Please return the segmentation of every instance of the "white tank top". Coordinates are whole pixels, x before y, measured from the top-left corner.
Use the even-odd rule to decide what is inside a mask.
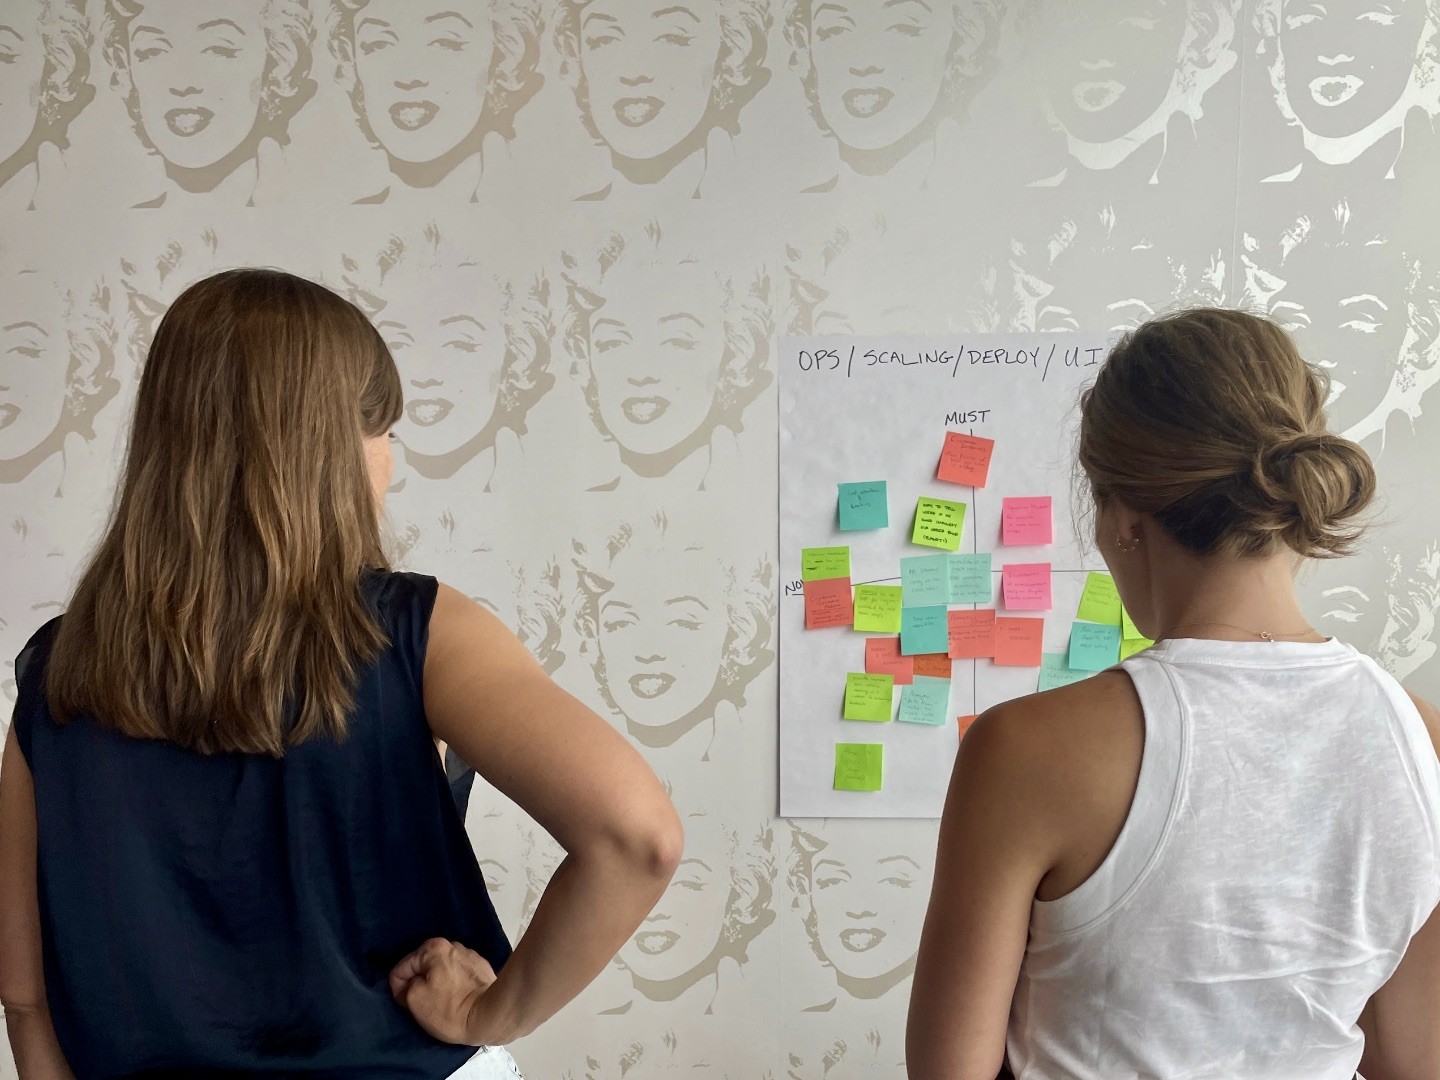
[[[1251,1080],[1351,1080],[1362,1056],[1363,1036],[1355,1022],[1368,999],[1394,972],[1410,940],[1440,901],[1440,764],[1417,709],[1398,683],[1370,659],[1344,643],[1237,642],[1182,639],[1165,641],[1124,662],[1144,709],[1145,738],[1136,794],[1118,839],[1096,872],[1066,897],[1033,904],[1029,940],[1009,1024],[1008,1049],[1016,1080],[1091,1080],[1243,1078]]]

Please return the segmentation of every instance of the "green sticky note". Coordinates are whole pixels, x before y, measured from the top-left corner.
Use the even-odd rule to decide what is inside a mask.
[[[1147,640],[1141,632],[1137,629],[1128,612],[1122,608],[1121,616],[1122,640]]]
[[[963,503],[921,496],[917,501],[914,526],[912,532],[912,544],[940,548],[951,552],[958,551],[962,533],[966,507]]]
[[[847,720],[878,722],[890,722],[892,715],[894,676],[890,675],[877,675],[847,672],[843,714],[843,718]]]
[[[924,607],[905,607],[902,612],[900,635],[902,655],[949,653],[949,632],[948,611],[944,605]]]
[[[842,483],[838,485],[838,526],[841,531],[875,530],[888,527],[888,509],[887,484],[884,480],[864,483]]]
[[[1121,660],[1127,659],[1131,656],[1148,648],[1155,643],[1151,640],[1142,636],[1134,638],[1123,638],[1121,642],[1119,656]]]
[[[903,603],[907,606],[926,606],[943,605],[948,602],[949,590],[948,568],[945,555],[902,557],[900,562],[903,596]]]
[[[945,725],[948,720],[951,680],[916,675],[911,684],[902,687],[897,721],[923,724],[936,727]]]
[[[959,554],[945,556],[948,569],[948,593],[947,602],[953,604],[991,604],[994,594],[991,553]]]
[[[1122,621],[1122,605],[1113,579],[1109,574],[1090,572],[1087,576],[1077,614],[1078,619],[1088,622],[1116,626],[1120,626]]]
[[[901,615],[903,600],[901,586],[861,585],[855,587],[853,600],[854,614],[854,629],[863,632],[898,633],[901,628]]]
[[[1071,668],[1068,664],[1067,653],[1044,653],[1042,659],[1042,663],[1038,678],[1037,691],[1044,691],[1071,684],[1090,677],[1093,672]]]
[[[1101,671],[1118,662],[1121,643],[1121,631],[1119,625],[1108,625],[1077,621],[1072,626],[1067,664],[1074,669],[1088,671]]]
[[[850,550],[848,546],[806,548],[802,549],[802,581],[821,580],[850,577]]]
[[[837,743],[835,749],[834,790],[855,791],[878,791],[882,789],[883,775],[883,744],[855,743]]]

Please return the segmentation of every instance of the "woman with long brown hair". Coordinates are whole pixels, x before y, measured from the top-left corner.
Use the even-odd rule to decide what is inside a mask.
[[[1294,589],[1297,562],[1351,552],[1377,481],[1362,449],[1326,429],[1327,384],[1276,323],[1237,311],[1198,308],[1148,322],[1122,338],[1081,400],[1079,463],[1095,507],[1095,539],[1137,628],[1157,644],[1085,682],[1001,704],[981,716],[963,739],[942,821],[933,891],[919,951],[907,1034],[909,1075],[916,1080],[993,1079],[1005,1064],[1027,1080],[1215,1078],[1338,1080],[1419,1080],[1440,1074],[1440,715],[1354,647],[1309,628]]]
[[[384,341],[356,307],[319,285],[273,269],[223,271],[186,289],[160,322],[141,378],[125,470],[108,526],[64,613],[37,630],[16,662],[18,698],[0,781],[0,992],[21,1080],[79,1077],[517,1077],[504,1044],[545,1022],[602,970],[660,897],[680,858],[681,825],[656,777],[614,729],[555,685],[514,636],[480,605],[429,575],[391,571],[381,548],[378,520],[391,473],[390,430],[402,413],[401,384]],[[440,739],[551,833],[567,851],[513,953],[491,905],[435,750]]]

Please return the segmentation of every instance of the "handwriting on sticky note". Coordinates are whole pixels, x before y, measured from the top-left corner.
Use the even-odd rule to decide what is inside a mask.
[[[1120,626],[1122,621],[1122,606],[1114,580],[1109,574],[1091,572],[1087,575],[1076,618],[1088,622]]]
[[[884,480],[859,483],[842,483],[838,485],[837,511],[839,529],[843,531],[873,530],[888,527],[888,509],[887,484]]]
[[[1044,619],[1031,617],[1002,617],[995,619],[995,654],[994,661],[997,665],[1039,667],[1042,659]]]
[[[948,604],[989,604],[993,598],[992,564],[990,553],[956,554],[945,556],[948,569]]]
[[[833,790],[866,792],[883,790],[883,744],[872,744],[836,743]]]
[[[1121,643],[1121,628],[1117,625],[1109,625],[1077,621],[1072,626],[1068,656],[1068,666],[1074,669],[1093,672],[1105,669],[1118,662]]]
[[[1092,673],[1088,671],[1074,669],[1068,666],[1066,653],[1044,653],[1037,685],[1038,692],[1072,684],[1089,677]]]
[[[926,654],[911,656],[913,664],[913,673],[915,677],[922,677],[948,680],[952,679],[952,664],[951,659],[947,653]]]
[[[948,651],[948,632],[947,609],[941,605],[921,608],[905,607],[902,612],[900,639],[902,654],[913,656],[918,654],[944,652]]]
[[[853,618],[853,609],[850,578],[838,578],[807,581],[803,586],[805,605],[806,628],[811,629],[851,626]]]
[[[944,481],[976,487],[985,487],[995,444],[993,440],[947,430],[936,474],[937,478]]]
[[[902,557],[900,561],[903,601],[906,606],[926,606],[943,605],[949,602],[949,575],[946,555]]]
[[[899,637],[866,638],[866,672],[870,674],[883,674],[892,676],[896,685],[903,685],[911,683],[914,672],[913,658],[901,654]]]
[[[989,658],[995,656],[995,633],[996,613],[992,608],[967,611],[949,611],[948,616],[948,655],[952,658]]]
[[[1154,641],[1143,637],[1122,639],[1119,656],[1122,661],[1154,645]]]
[[[1002,505],[1002,542],[1008,546],[1047,545],[1053,543],[1052,500],[1050,496],[1020,498],[1004,498]]]
[[[897,633],[901,630],[902,590],[901,586],[871,585],[858,585],[854,591],[854,629],[863,632]]]
[[[1003,565],[1002,570],[1002,589],[1005,607],[1010,610],[1049,610],[1052,606],[1051,563],[1018,563]]]
[[[951,685],[949,680],[930,678],[917,675],[911,685],[903,688],[897,718],[901,722],[923,724],[933,726],[942,726],[946,723],[949,712],[949,701]]]
[[[850,560],[850,550],[848,546],[806,548],[802,549],[802,582],[851,577]]]
[[[878,722],[887,722],[891,720],[894,679],[888,675],[853,673],[847,673],[843,712],[842,717],[847,720]]]
[[[940,548],[952,552],[958,550],[962,534],[965,514],[965,504],[957,502],[921,496],[917,501],[914,526],[912,533],[912,542],[918,545]]]

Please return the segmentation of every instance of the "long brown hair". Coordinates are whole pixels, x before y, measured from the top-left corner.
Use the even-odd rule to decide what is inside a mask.
[[[366,567],[388,568],[361,437],[384,435],[402,414],[402,385],[385,342],[359,309],[323,286],[275,269],[224,270],[185,289],[159,323],[141,376],[124,472],[103,538],[82,575],[61,624],[48,664],[45,693],[57,722],[85,714],[128,736],[168,740],[200,752],[284,753],[284,748],[321,732],[343,737],[358,670],[387,644],[358,587]],[[291,725],[286,712],[297,702],[299,714]]]
[[[1374,465],[1360,446],[1328,431],[1325,408],[1330,383],[1324,372],[1303,360],[1290,336],[1271,320],[1234,309],[1196,308],[1151,320],[1125,336],[1110,353],[1093,386],[1082,395],[1079,461],[1098,506],[1113,498],[1134,511],[1151,514],[1166,532],[1195,553],[1245,557],[1267,555],[1286,547],[1304,557],[1327,558],[1350,554],[1364,529],[1360,519],[1376,492]]]

